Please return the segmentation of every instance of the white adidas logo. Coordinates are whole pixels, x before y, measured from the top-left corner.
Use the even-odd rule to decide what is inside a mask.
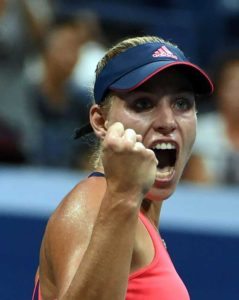
[[[152,56],[155,57],[170,57],[177,60],[179,58],[171,52],[166,46],[163,46],[161,47],[154,52]]]

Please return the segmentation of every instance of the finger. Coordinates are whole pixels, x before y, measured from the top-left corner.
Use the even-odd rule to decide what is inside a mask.
[[[136,132],[132,129],[128,128],[130,129],[126,129],[124,133],[124,136],[123,136],[125,140],[126,141],[132,144],[135,144],[137,139]]]
[[[136,141],[138,142],[142,142],[142,135],[140,134],[136,134]]]
[[[118,138],[118,137],[122,137],[124,133],[124,127],[122,123],[120,122],[115,122],[115,123],[111,125],[107,131],[107,135],[110,136]]]
[[[140,142],[136,142],[134,146],[134,150],[137,151],[141,151],[146,149],[144,145]]]
[[[153,157],[153,158],[158,165],[158,161],[155,154],[153,150],[146,148],[146,152],[147,152],[149,156]]]

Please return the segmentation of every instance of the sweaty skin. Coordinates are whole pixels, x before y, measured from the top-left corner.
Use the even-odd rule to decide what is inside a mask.
[[[130,273],[150,263],[154,256],[154,249],[147,231],[137,217],[140,209],[152,223],[158,226],[159,215],[162,201],[170,196],[175,189],[190,154],[195,137],[196,123],[195,100],[189,81],[181,74],[171,70],[162,72],[148,81],[134,92],[116,94],[109,112],[105,118],[96,104],[91,110],[91,123],[97,136],[103,141],[102,167],[98,170],[105,173],[105,177],[91,177],[79,183],[64,199],[50,219],[46,229],[41,249],[40,264],[40,276],[41,290],[44,300],[100,299],[108,299],[123,300],[127,289],[128,277]],[[172,176],[163,180],[157,165],[157,160],[151,148],[153,144],[165,140],[173,141],[178,147],[177,161]]]

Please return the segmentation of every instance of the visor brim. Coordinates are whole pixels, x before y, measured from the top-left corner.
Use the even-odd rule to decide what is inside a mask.
[[[178,70],[187,76],[193,87],[195,93],[199,95],[209,95],[213,93],[213,84],[205,72],[197,66],[189,62],[171,62],[171,63],[163,61],[155,61],[157,62],[152,62],[146,65],[141,66],[131,71],[123,76],[112,84],[108,89],[115,91],[130,91],[135,89],[157,74],[166,69],[173,68]]]

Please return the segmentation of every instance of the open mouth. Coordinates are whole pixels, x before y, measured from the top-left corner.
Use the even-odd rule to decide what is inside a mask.
[[[157,173],[157,177],[164,179],[171,177],[175,169],[175,166],[177,158],[177,152],[176,145],[171,143],[159,143],[155,146],[154,146],[152,150],[153,150],[157,158],[158,162],[157,169],[158,169]]]

